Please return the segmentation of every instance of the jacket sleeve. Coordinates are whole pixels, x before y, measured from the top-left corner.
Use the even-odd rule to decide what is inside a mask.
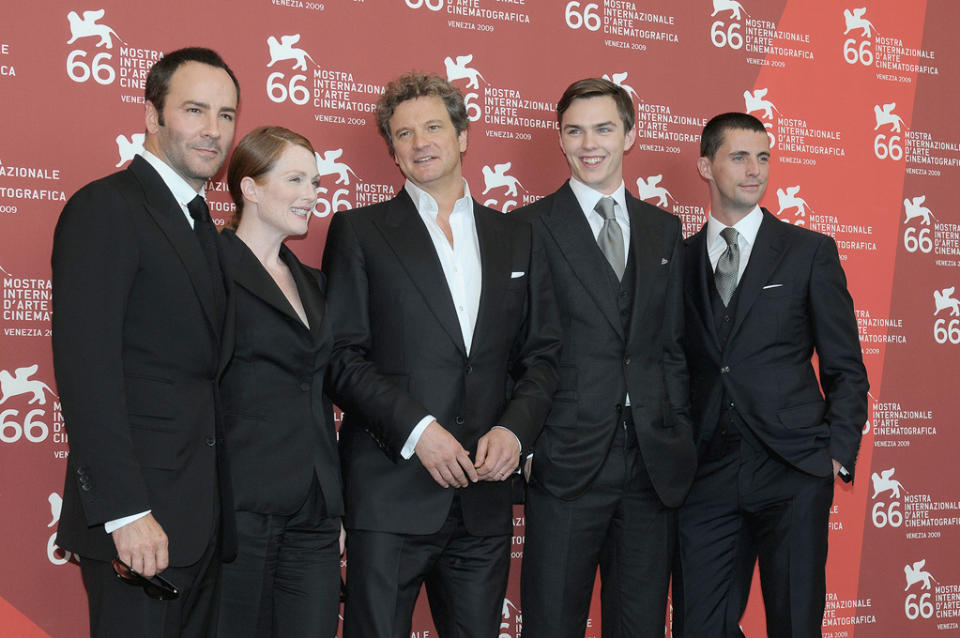
[[[323,257],[323,271],[327,280],[327,309],[334,337],[334,345],[328,372],[328,391],[331,397],[348,415],[355,414],[389,457],[398,462],[402,447],[418,422],[428,415],[428,411],[406,391],[383,375],[369,356],[372,342],[368,282],[363,248],[353,226],[350,213],[341,213],[334,216],[330,225]]]

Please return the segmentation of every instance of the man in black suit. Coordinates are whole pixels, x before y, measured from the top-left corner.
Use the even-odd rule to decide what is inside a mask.
[[[742,637],[738,624],[746,603],[754,566],[758,559],[769,636],[819,637],[825,601],[825,570],[829,514],[836,475],[851,481],[866,413],[867,381],[853,308],[835,243],[830,237],[782,222],[757,205],[767,186],[770,159],[769,138],[761,121],[739,112],[713,117],[702,133],[698,170],[710,187],[711,210],[707,225],[685,242],[686,324],[685,344],[691,379],[691,400],[700,460],[694,486],[680,512],[679,555],[674,587],[675,637]],[[810,358],[817,352],[819,383]]]
[[[91,634],[98,636],[209,636],[215,622],[218,551],[219,502],[215,397],[217,378],[233,341],[225,332],[226,296],[215,246],[216,235],[203,195],[205,181],[218,173],[233,138],[239,90],[233,73],[213,50],[192,48],[171,52],[153,66],[146,81],[145,152],[126,169],[85,186],[69,200],[56,227],[52,259],[54,308],[53,331],[54,366],[71,446],[57,544],[78,554],[90,605]],[[180,588],[179,599],[164,601],[150,599],[142,589],[116,578],[111,561],[116,557],[147,578],[158,573]]]
[[[570,84],[557,105],[561,144],[572,176],[557,192],[514,214],[531,222],[549,262],[563,325],[559,388],[532,457],[526,503],[526,533],[522,577],[524,637],[583,637],[598,564],[602,582],[602,630],[604,636],[663,636],[671,559],[676,540],[676,510],[686,493],[695,471],[695,452],[689,413],[687,372],[680,340],[683,329],[681,227],[678,218],[633,197],[623,186],[622,159],[635,140],[633,103],[624,89],[604,79],[586,79]]]
[[[390,201],[334,216],[323,256],[334,345],[330,369],[334,401],[346,411],[339,437],[345,482],[348,571],[344,633],[345,637],[408,637],[419,586],[425,582],[436,626],[440,636],[485,637],[497,635],[508,575],[512,522],[510,478],[540,429],[556,385],[556,359],[559,341],[555,304],[547,270],[528,224],[478,205],[461,174],[461,154],[466,150],[468,117],[462,95],[442,77],[409,73],[389,84],[376,109],[379,127],[406,181],[400,193]]]

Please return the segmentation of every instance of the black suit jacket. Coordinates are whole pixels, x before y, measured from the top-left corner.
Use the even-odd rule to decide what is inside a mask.
[[[828,236],[782,222],[763,209],[763,219],[747,266],[738,285],[739,298],[727,345],[721,350],[715,327],[710,294],[709,264],[706,243],[706,226],[686,241],[686,347],[691,376],[692,405],[701,453],[711,437],[719,417],[724,389],[751,431],[782,458],[799,469],[817,476],[830,476],[834,458],[853,474],[866,413],[868,381],[862,359],[852,299],[849,295],[835,242]],[[811,360],[815,350],[818,358],[819,384]]]
[[[209,270],[196,238],[176,200],[155,170],[139,156],[126,169],[85,186],[68,201],[55,230],[53,252],[53,349],[55,370],[70,446],[57,544],[83,556],[107,561],[117,554],[111,537],[104,532],[103,523],[149,509],[168,535],[170,565],[183,566],[197,561],[210,541],[217,514],[216,388],[219,374],[233,344],[229,302],[226,322],[216,318]]]
[[[323,393],[325,374],[332,347],[332,337],[326,316],[323,291],[317,277],[284,245],[279,255],[292,274],[309,324],[308,329],[258,259],[230,229],[220,233],[233,281],[236,304],[236,343],[233,356],[220,383],[226,437],[230,458],[236,509],[268,514],[293,514],[303,504],[315,475],[322,492],[327,516],[340,516],[344,512],[339,461],[332,410]]]
[[[454,305],[432,241],[408,194],[403,190],[391,201],[335,215],[330,226],[323,262],[328,284],[328,308],[336,341],[330,369],[334,400],[345,412],[340,438],[349,528],[423,535],[437,531],[447,517],[455,490],[439,487],[415,456],[404,461],[399,453],[416,424],[430,413],[473,455],[478,439],[496,425],[504,426],[516,434],[525,450],[531,446],[540,429],[556,385],[556,359],[559,343],[556,309],[547,269],[526,223],[473,203],[482,264],[482,288],[478,316],[469,356],[465,348]],[[460,491],[466,529],[477,535],[508,534],[512,530],[510,482],[479,482]],[[508,398],[508,376],[515,382]]]
[[[609,267],[568,182],[553,194],[515,213],[533,224],[535,235],[541,240],[550,265],[563,326],[563,346],[560,358],[560,384],[549,416],[537,442],[533,465],[533,479],[559,498],[575,498],[588,489],[601,468],[619,424],[622,407],[628,391],[641,454],[653,484],[664,505],[679,506],[693,480],[696,461],[689,410],[687,370],[681,343],[683,327],[681,227],[678,218],[625,193],[630,221],[630,250],[636,269],[630,325],[625,330],[618,306],[618,290],[610,284]]]

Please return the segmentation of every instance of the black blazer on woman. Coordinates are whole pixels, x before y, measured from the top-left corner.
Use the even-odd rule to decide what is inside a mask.
[[[303,504],[315,475],[322,491],[327,516],[342,516],[343,509],[339,462],[331,406],[323,393],[324,379],[333,339],[324,312],[323,276],[303,265],[285,245],[279,254],[292,273],[310,326],[308,330],[259,260],[233,232],[227,229],[220,234],[235,285],[236,313],[236,347],[220,385],[227,447],[230,458],[236,510],[275,514],[292,514]]]

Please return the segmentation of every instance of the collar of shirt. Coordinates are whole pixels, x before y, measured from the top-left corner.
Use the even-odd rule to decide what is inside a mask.
[[[193,228],[194,222],[187,208],[187,204],[197,196],[198,192],[165,162],[149,151],[145,150],[140,154],[158,173],[179,204],[191,228]],[[205,197],[205,187],[203,187],[198,194]]]
[[[405,180],[404,187],[422,218],[435,224],[439,211],[438,203],[432,195],[409,180]],[[451,219],[458,213],[473,211],[473,203],[468,184],[464,178],[463,183],[464,195],[456,201],[451,215]],[[473,215],[468,215],[472,219]]]
[[[763,214],[758,204],[753,210],[738,221],[733,227],[738,233],[738,245],[740,252],[738,280],[744,271],[747,264],[761,224],[763,220]],[[710,215],[707,222],[707,234],[706,238],[708,254],[712,269],[715,269],[720,257],[726,249],[726,242],[720,235],[721,231],[727,226]]]
[[[595,206],[602,197],[609,196],[615,201],[615,217],[620,226],[624,241],[625,251],[625,256],[629,256],[630,238],[630,219],[626,209],[625,188],[623,181],[613,194],[605,195],[581,182],[572,176],[569,180],[570,186],[591,229],[596,241],[604,222],[603,216],[595,210]]]

